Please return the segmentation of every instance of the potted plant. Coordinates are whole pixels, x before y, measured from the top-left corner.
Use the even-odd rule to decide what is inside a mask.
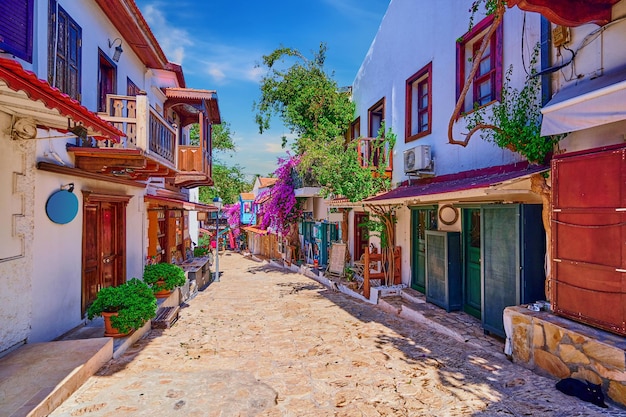
[[[156,298],[151,288],[144,282],[136,278],[132,279],[116,287],[107,287],[103,288],[99,291],[95,300],[87,309],[88,318],[91,319],[96,316],[103,316],[105,323],[105,336],[118,337],[124,336],[139,328],[147,321],[155,317],[157,307]]]
[[[195,248],[194,249],[194,257],[201,257],[206,256],[209,252],[208,248],[199,246]]]
[[[159,264],[146,265],[144,270],[143,279],[145,283],[151,286],[157,298],[166,298],[176,287],[184,285],[186,281],[186,277],[184,271],[180,266],[167,263],[157,263]]]

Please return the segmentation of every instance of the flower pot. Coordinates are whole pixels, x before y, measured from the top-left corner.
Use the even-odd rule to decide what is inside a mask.
[[[166,298],[172,293],[172,290],[163,289],[155,292],[155,296],[157,299]],[[157,283],[158,286],[163,286],[165,283],[165,281],[163,280],[158,280]]]
[[[102,316],[104,320],[105,328],[104,336],[117,338],[118,337],[123,337],[128,335],[134,331],[134,329],[126,333],[120,333],[117,329],[112,326],[111,321],[111,316],[116,316],[119,314],[116,312],[101,312]]]

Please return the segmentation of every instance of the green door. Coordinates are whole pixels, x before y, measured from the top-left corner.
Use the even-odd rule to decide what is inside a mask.
[[[412,248],[411,261],[412,274],[411,275],[411,287],[414,289],[423,293],[425,292],[425,272],[426,260],[425,256],[426,240],[426,230],[437,230],[437,221],[436,210],[434,207],[411,209],[411,222],[412,226],[411,235]]]
[[[464,254],[465,263],[464,268],[464,311],[480,319],[481,317],[481,245],[480,208],[467,208],[463,210]]]

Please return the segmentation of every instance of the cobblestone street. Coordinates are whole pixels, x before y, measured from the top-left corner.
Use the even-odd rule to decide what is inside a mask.
[[[170,329],[154,330],[118,359],[112,360],[57,409],[51,416],[367,416],[626,416],[626,411],[612,404],[603,409],[562,394],[554,388],[556,380],[539,376],[507,360],[504,355],[464,344],[419,324],[398,318],[375,307],[326,288],[312,279],[232,254],[219,257],[223,278],[197,295],[181,311],[179,321]]]

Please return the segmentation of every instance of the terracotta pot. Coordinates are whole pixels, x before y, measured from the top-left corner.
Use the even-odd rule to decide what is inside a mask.
[[[155,293],[155,297],[159,299],[163,298],[167,298],[172,292],[172,290],[163,289],[156,292]],[[157,282],[157,286],[163,285],[164,283],[164,281],[162,280],[158,280]]]
[[[102,316],[104,320],[105,328],[104,336],[117,338],[118,337],[123,337],[129,335],[132,331],[125,333],[121,333],[115,328],[111,324],[111,316],[117,316],[118,312],[102,312]]]

